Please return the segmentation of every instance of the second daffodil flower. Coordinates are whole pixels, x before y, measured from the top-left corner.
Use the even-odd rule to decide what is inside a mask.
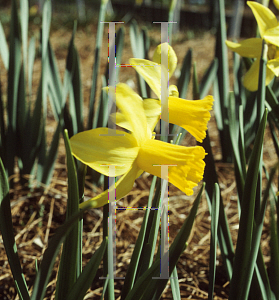
[[[152,138],[152,130],[148,124],[143,105],[143,100],[129,87],[125,84],[118,84],[116,90],[116,105],[123,115],[125,119],[129,124],[129,133],[120,130],[116,130],[105,128],[99,128],[86,131],[74,135],[70,140],[73,155],[85,164],[103,174],[109,177],[109,165],[115,166],[115,176],[123,175],[116,183],[116,200],[122,198],[132,189],[135,179],[144,171],[157,176],[161,178],[161,165],[174,165],[169,167],[168,173],[168,177],[164,178],[188,195],[193,194],[193,189],[203,177],[205,164],[203,160],[205,156],[205,151],[202,146],[187,147],[166,143]],[[94,198],[89,200],[92,207],[99,207],[108,203],[108,189]],[[89,202],[84,202],[81,207],[86,206]]]
[[[247,1],[248,6],[251,8],[253,13],[255,17],[259,28],[260,38],[253,38],[247,39],[239,43],[235,43],[230,41],[226,41],[227,46],[233,51],[244,57],[256,58],[251,67],[245,75],[243,79],[243,83],[246,88],[251,91],[256,91],[258,88],[259,70],[259,66],[262,49],[262,44],[263,40],[267,43],[268,47],[268,58],[266,72],[266,79],[265,84],[268,85],[275,76],[279,76],[279,49],[278,51],[279,43],[279,24],[273,12],[266,7],[256,2]]]
[[[186,100],[179,97],[178,89],[174,84],[169,87],[168,107],[169,117],[169,122],[177,125],[183,128],[189,132],[195,137],[197,141],[202,142],[206,135],[207,124],[211,116],[209,112],[212,108],[213,102],[213,97],[210,95],[201,100]],[[177,57],[172,47],[169,44],[168,47],[163,47],[161,43],[156,49],[153,56],[153,62],[145,59],[130,58],[130,63],[134,68],[144,79],[159,99],[159,101],[155,99],[144,99],[144,107],[149,123],[152,125],[156,124],[161,112],[161,68],[163,67],[161,64],[161,49],[168,49],[168,67],[169,79],[172,75],[177,67]],[[121,124],[121,117],[120,114],[117,118],[117,123]]]

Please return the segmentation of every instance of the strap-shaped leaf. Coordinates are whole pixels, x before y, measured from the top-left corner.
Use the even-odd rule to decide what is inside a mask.
[[[173,298],[175,300],[181,300],[179,284],[178,277],[177,269],[176,266],[175,266],[170,278],[171,287]]]
[[[147,231],[148,217],[149,217],[150,209],[146,209],[141,227],[135,246],[133,252],[129,266],[125,276],[125,279],[124,284],[122,290],[121,296],[124,300],[131,288],[133,287],[136,276],[137,271],[139,268],[139,264],[142,251],[144,244],[144,239],[146,235]],[[152,180],[149,196],[147,207],[152,207],[152,199],[154,192],[156,181],[157,176],[154,176]]]
[[[213,84],[214,80],[216,77],[217,72],[218,68],[218,60],[215,58],[212,62],[209,67],[206,71],[200,83],[200,98],[202,99],[207,95],[209,90]]]
[[[79,234],[80,234],[78,221],[76,222],[73,227],[69,234],[66,238],[63,244],[63,249],[60,262],[59,269],[55,299],[67,299],[70,290],[75,283],[77,278],[77,261],[79,258],[77,257],[79,240],[80,239]],[[64,133],[64,138],[66,150],[67,163],[68,179],[68,192],[67,211],[66,218],[67,220],[72,216],[79,212],[79,192],[76,169],[73,156],[72,156],[70,144],[68,135],[66,129]]]
[[[129,29],[130,29],[130,38],[131,46],[133,54],[133,57],[137,58],[146,59],[147,53],[149,49],[149,40],[148,36],[144,30],[142,29],[140,30],[136,21],[133,19],[131,22]],[[142,77],[136,72],[136,73],[138,84],[139,89],[141,97],[146,98],[150,97],[150,88],[146,83]]]
[[[76,29],[76,23],[75,23],[71,40],[68,49],[68,53],[65,73],[64,78],[64,98],[65,100],[69,92],[69,115],[65,115],[71,118],[72,128],[67,129],[71,132],[70,136],[84,130],[83,129],[83,103],[82,88],[80,67],[78,53],[76,48],[74,44],[74,40]],[[69,123],[69,120],[64,123]]]
[[[85,267],[81,274],[72,288],[69,293],[67,300],[80,300],[84,299],[84,297],[91,284],[95,277],[100,264],[107,246],[107,239],[105,239],[100,246],[93,255],[90,260]]]
[[[153,277],[160,277],[160,259],[157,259],[152,265],[137,281],[132,289],[125,299],[126,300],[134,300],[145,299],[143,300],[159,299],[169,279],[168,278],[164,279],[156,279]],[[181,254],[185,249],[187,241],[191,231],[195,218],[204,186],[203,185],[198,194],[194,202],[191,210],[187,218],[183,224],[181,228],[174,241],[170,247],[169,252],[169,272],[172,273],[177,262]]]
[[[217,30],[215,55],[218,60],[218,70],[217,74],[218,84],[218,95],[220,96],[215,98],[215,108],[217,105],[220,109],[221,114],[218,114],[219,120],[218,128],[220,132],[220,139],[222,150],[223,161],[231,162],[232,156],[230,144],[229,133],[227,122],[227,115],[229,91],[229,75],[228,58],[228,54],[227,47],[225,43],[227,37],[226,34],[226,30],[225,7],[224,0],[218,0],[219,10],[219,24]],[[215,96],[215,90],[214,93]]]
[[[89,106],[89,113],[87,129],[91,129],[94,128],[93,125],[94,107],[97,88],[97,82],[99,74],[99,70],[101,55],[102,39],[103,37],[104,25],[106,9],[108,1],[101,1],[101,4],[99,14],[98,24],[95,49],[94,62],[92,80],[90,99]]]
[[[8,70],[9,58],[9,50],[5,35],[2,24],[0,21],[0,42],[1,46],[0,48],[0,52],[5,69]]]
[[[83,214],[88,208],[87,207],[70,217],[62,226],[58,228],[56,232],[49,242],[48,247],[44,253],[43,258],[40,264],[38,272],[36,276],[32,295],[30,300],[43,300],[50,275],[51,275],[52,269],[60,249],[60,247],[66,236],[71,230],[74,225],[77,221]]]
[[[24,73],[26,69],[25,69],[27,62],[28,44],[28,31],[29,13],[28,0],[23,0],[21,1],[20,2],[20,17],[21,31],[22,43],[23,57]]]
[[[177,85],[177,86],[179,93],[180,98],[182,98],[186,97],[187,91],[191,76],[192,60],[192,49],[190,48],[187,52],[184,58],[181,70],[181,74],[178,80]]]
[[[224,204],[223,203],[222,197],[220,194],[220,209],[219,216],[218,237],[218,241],[222,256],[223,262],[225,266],[228,278],[229,279],[231,278],[233,265],[234,251],[231,235],[229,230],[228,221],[225,212]],[[204,180],[206,184],[206,196],[209,207],[211,207],[213,202],[214,192],[215,183],[218,183],[218,179],[211,147],[210,144],[210,137],[207,131],[207,135],[202,144],[205,150],[208,154],[205,158],[206,168],[205,166]]]
[[[16,1],[14,0],[12,2],[12,13],[11,17],[9,41],[10,46],[9,53],[9,61],[8,82],[7,101],[8,123],[8,136],[6,148],[10,150],[6,152],[6,158],[5,165],[8,171],[9,175],[13,174],[14,166],[14,161],[16,153],[16,141],[17,119],[17,112],[18,90],[19,81],[21,65],[21,54],[20,29],[19,20],[17,10]]]
[[[263,139],[267,118],[267,110],[262,119],[256,138],[254,146],[249,163],[244,189],[243,198],[241,202],[242,203],[238,237],[233,269],[233,275],[231,281],[230,295],[228,299],[241,299],[240,296],[242,293],[244,288],[243,284],[245,280],[244,270],[248,268],[249,257],[251,249],[253,226],[256,191],[257,182],[258,180],[259,168],[261,164],[261,160],[263,143]]]
[[[21,266],[17,250],[16,242],[15,242],[13,229],[9,193],[9,188],[8,181],[3,164],[0,157],[0,229],[2,236],[4,245],[13,276],[19,294],[21,294],[22,299],[26,300],[30,299],[30,298],[24,276],[23,275]]]
[[[217,246],[217,242],[218,238],[217,233],[219,219],[220,197],[220,191],[219,187],[217,183],[215,183],[214,195],[213,196],[211,210],[211,230],[210,251],[210,256],[209,277],[209,283],[208,300],[212,299],[213,300],[214,294],[215,272],[216,274],[216,260]]]

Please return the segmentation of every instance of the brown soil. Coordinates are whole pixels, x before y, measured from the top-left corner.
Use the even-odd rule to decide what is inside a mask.
[[[65,218],[67,191],[67,177],[64,147],[62,137],[54,175],[50,187],[29,189],[20,185],[18,176],[16,185],[11,192],[11,203],[15,237],[23,269],[29,288],[33,285],[35,273],[35,262],[41,260],[49,239],[54,233],[57,227],[62,224]],[[205,197],[203,196],[187,248],[181,257],[177,266],[182,299],[207,299],[210,241],[210,217]],[[221,155],[218,134],[213,116],[209,124],[209,130],[219,178],[221,191],[233,238],[235,243],[237,232],[238,219],[236,189],[233,172],[233,164],[220,163]],[[132,253],[132,246],[137,238],[143,215],[143,211],[126,211],[117,211],[117,269],[119,276],[124,276]],[[209,32],[188,41],[186,33],[182,32],[174,40],[173,47],[178,56],[179,68],[188,49],[193,48],[193,59],[196,63],[199,80],[214,57],[215,38]],[[92,70],[94,59],[94,47],[96,35],[96,25],[79,28],[76,34],[75,42],[80,58],[85,105],[84,114],[88,115],[88,104],[90,93]],[[102,240],[102,208],[88,211],[84,216],[83,255],[84,266]],[[170,190],[169,220],[170,238],[170,244],[189,213],[194,197],[187,197],[171,185]],[[2,242],[0,248],[0,299],[15,299],[15,286]],[[67,47],[71,37],[71,32],[63,27],[51,33],[50,41],[55,52],[59,68],[63,77]],[[123,206],[131,206],[133,202],[138,206],[145,206],[147,202],[148,188],[150,184],[150,176],[145,175],[137,180],[134,189],[119,203]],[[217,256],[217,267],[215,291],[216,295],[215,299],[227,299],[229,287],[223,267],[219,250]],[[97,278],[104,275],[100,269],[85,299],[99,299],[102,292],[103,281]],[[55,283],[59,258],[57,258],[47,291],[46,299],[54,299]],[[125,46],[123,56],[123,63],[128,63],[128,58],[133,57],[128,36],[128,26],[126,26]],[[160,41],[160,34],[159,30],[149,31],[151,42],[150,58],[156,46]],[[101,73],[103,75],[107,61],[107,27],[103,40],[103,54],[101,64]],[[134,71],[129,68],[123,68],[120,73],[120,81],[124,82],[128,79],[134,78]],[[271,141],[267,138],[265,156],[271,165],[275,158],[275,154],[271,150]],[[264,229],[263,244],[265,262],[269,262],[268,243],[268,230]],[[49,111],[48,130],[51,133],[55,124],[51,111]],[[86,183],[86,197],[93,197],[91,186],[89,179]],[[163,294],[162,299],[172,299],[170,284]],[[35,69],[34,76],[37,83],[40,73],[40,67],[38,63]],[[116,300],[118,298],[122,282],[116,280]],[[186,143],[193,143],[192,139],[187,136]],[[101,189],[95,187],[94,192],[99,193]],[[190,89],[186,97],[192,98]],[[266,229],[268,220],[264,220]]]

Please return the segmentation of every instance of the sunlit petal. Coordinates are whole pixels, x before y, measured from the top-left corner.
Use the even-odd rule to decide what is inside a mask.
[[[279,75],[279,59],[272,59],[274,60],[269,60],[267,63],[267,67],[272,71],[273,75],[274,77],[274,75],[278,77]]]
[[[207,96],[201,100],[187,100],[175,97],[169,97],[169,122],[178,126],[182,127],[190,133],[195,137],[197,141],[202,142],[206,135],[207,124],[211,116],[209,112],[212,108],[213,102],[214,100],[212,96]]]
[[[118,200],[122,198],[130,192],[133,187],[134,182],[138,176],[144,172],[138,168],[136,164],[137,163],[134,163],[131,169],[125,174],[115,183],[115,187],[116,191],[116,200]],[[90,207],[96,208],[101,207],[107,204],[108,204],[108,189],[95,197],[88,200],[80,204],[81,209],[89,205],[90,205]]]
[[[277,62],[277,67],[275,67],[271,65],[267,65],[266,72],[266,78],[265,85],[268,85],[273,79],[275,74],[274,71],[277,72],[279,72],[278,64]],[[276,76],[278,76],[277,74]]]
[[[279,0],[273,0],[273,2],[276,8],[279,10]]]
[[[85,164],[97,171],[107,176],[109,175],[109,169],[108,165],[113,165],[117,166],[115,169],[115,176],[121,175],[127,172],[131,167],[138,153],[137,141],[131,134],[125,133],[122,131],[105,128],[98,128],[96,129],[90,130],[79,133],[71,137],[70,141],[73,155]]]
[[[244,57],[254,58],[256,57],[260,57],[262,49],[262,39],[260,38],[252,38],[241,41],[240,43],[235,43],[230,41],[226,41],[226,45],[233,51]]]
[[[130,123],[132,131],[137,140],[139,144],[148,137],[147,134],[147,124],[143,106],[143,102],[141,97],[131,89],[128,85],[123,83],[119,83],[116,87],[116,103],[117,107],[121,110],[121,112],[126,120]]]
[[[160,101],[155,99],[144,99],[143,101],[143,105],[145,113],[147,123],[150,130],[149,132],[154,130],[155,127],[160,117],[161,112],[161,108]],[[127,130],[132,132],[133,130],[130,123],[126,120],[123,114],[117,111],[116,116],[116,124],[121,127],[126,129]]]
[[[161,112],[161,108],[160,101],[155,99],[144,99],[143,102],[143,104],[146,116],[147,121],[149,128],[153,131],[155,127],[159,120]]]
[[[258,89],[259,71],[259,59],[256,59],[248,71],[244,76],[243,80],[243,84],[245,87],[246,88],[251,91],[255,91]]]
[[[203,148],[198,146],[196,147],[185,147],[171,144],[156,140],[147,140],[141,148],[136,161],[140,169],[141,169],[159,177],[163,175],[163,179],[169,180],[173,184],[188,195],[193,193],[192,189],[202,178],[205,164],[203,160],[205,156],[205,152]],[[173,165],[169,170],[168,178],[161,173],[161,165]]]
[[[173,49],[169,44],[168,46],[168,64],[169,78],[171,77],[177,66],[177,57]],[[162,44],[158,45],[154,53],[153,57],[153,61],[157,63],[157,64],[161,64],[161,54]],[[166,49],[164,46],[163,49]]]
[[[154,62],[148,61],[150,60],[132,58],[129,61],[130,63],[134,68],[137,72],[137,73],[141,75],[153,91],[158,98],[160,98],[161,92],[161,66],[158,64]]]
[[[131,124],[127,121],[122,113],[118,112],[116,114],[112,114],[112,116],[115,115],[116,124],[121,127],[131,132],[132,132],[132,128]]]
[[[179,92],[177,86],[173,85],[170,85],[169,88],[169,96],[179,97]]]
[[[269,43],[277,46],[278,48],[279,46],[279,26],[275,26],[277,27],[274,27],[270,29],[268,29],[265,33],[263,37],[265,41]]]
[[[251,8],[254,15],[257,21],[258,26],[261,37],[263,37],[265,33],[265,31],[269,29],[277,26],[278,24],[276,17],[271,10],[259,3],[252,1],[247,1],[248,6]]]

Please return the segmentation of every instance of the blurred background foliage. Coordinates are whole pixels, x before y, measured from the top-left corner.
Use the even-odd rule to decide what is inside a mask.
[[[129,22],[132,18],[142,22],[167,21],[169,16],[169,11],[172,6],[175,6],[173,19],[178,24],[174,30],[189,27],[192,29],[196,28],[208,30],[216,28],[218,19],[218,0],[122,0],[109,0],[106,13],[108,19]],[[72,29],[72,21],[77,19],[79,25],[85,25],[90,22],[97,22],[100,4],[101,0],[53,0],[52,5],[53,19],[52,28],[55,28],[55,20],[63,23],[64,26],[68,24]],[[229,36],[238,37],[239,35],[248,36],[254,33],[256,23],[251,12],[242,0],[225,0],[226,16],[228,23],[228,32]],[[35,24],[40,24],[42,11],[45,0],[29,0],[30,11],[29,13],[31,22]],[[10,20],[10,15],[4,8],[8,8],[11,4],[11,0],[0,0],[0,18],[3,25],[7,24]],[[54,14],[58,14],[56,19]]]

